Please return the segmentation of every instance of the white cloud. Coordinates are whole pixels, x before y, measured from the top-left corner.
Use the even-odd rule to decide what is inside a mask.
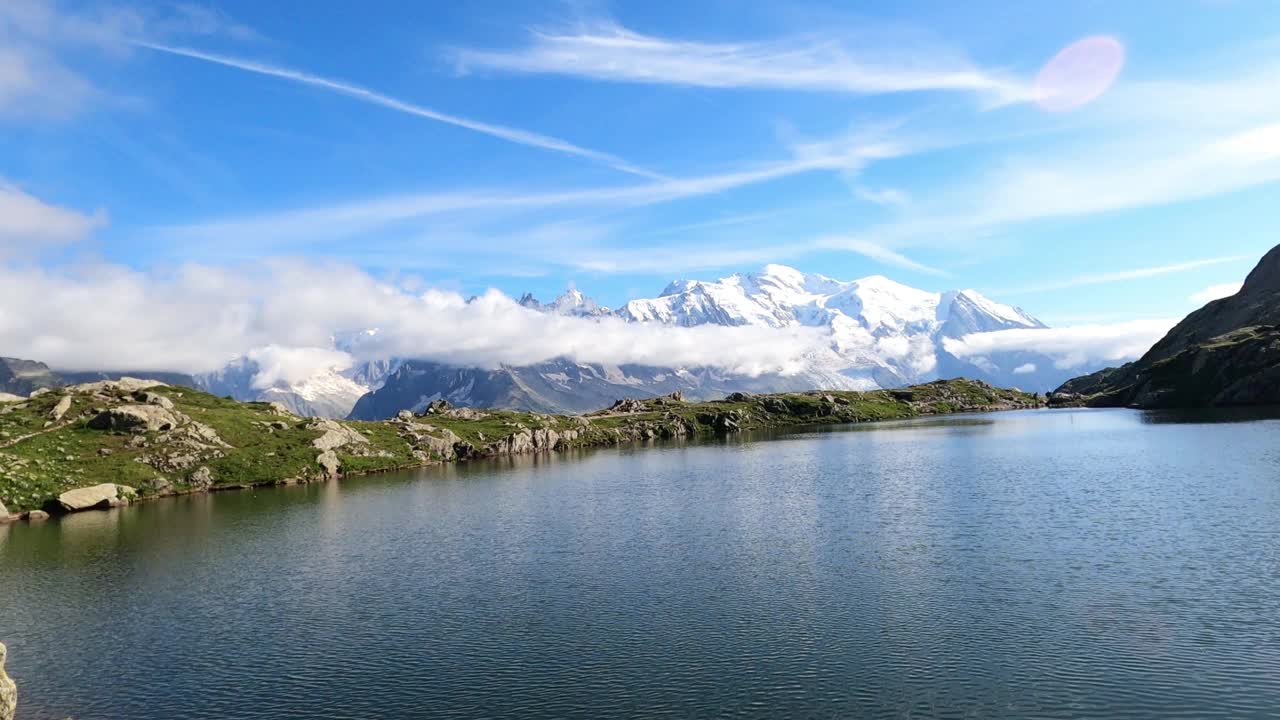
[[[46,246],[72,242],[82,239],[95,227],[105,222],[105,215],[100,212],[88,216],[76,210],[48,204],[14,186],[7,184],[0,180],[0,256],[32,253]]]
[[[505,50],[462,49],[455,54],[460,71],[478,69],[576,76],[607,81],[719,88],[746,88],[868,94],[931,90],[977,92],[999,102],[1028,97],[1026,88],[998,73],[978,68],[953,51],[933,45],[875,41],[870,33],[857,38],[814,35],[764,42],[700,42],[643,35],[612,22],[599,22],[572,33],[534,32],[527,47]]]
[[[247,353],[247,357],[256,364],[257,370],[251,385],[257,389],[269,388],[277,383],[294,384],[300,383],[325,370],[344,370],[353,366],[355,360],[349,353],[328,348],[312,347],[284,347],[274,344],[251,349]]]
[[[627,323],[614,317],[595,320],[536,313],[493,290],[468,303],[456,293],[433,290],[414,295],[347,266],[276,260],[256,268],[224,268],[190,264],[166,273],[144,273],[113,265],[95,265],[63,270],[0,268],[0,346],[11,354],[39,359],[62,369],[128,369],[197,372],[216,370],[232,358],[255,351],[268,365],[271,378],[297,378],[312,369],[340,364],[346,359],[328,352],[335,334],[378,328],[350,350],[356,359],[390,357],[418,358],[465,366],[525,365],[560,357],[591,363],[711,366],[738,373],[791,372],[801,368],[804,354],[822,348],[829,339],[813,328],[785,329],[707,326],[687,328]]]
[[[963,358],[981,358],[999,352],[1032,352],[1045,354],[1053,358],[1055,367],[1065,369],[1100,363],[1111,364],[1132,360],[1141,356],[1176,323],[1176,318],[1134,321],[1107,325],[1098,324],[1056,328],[1014,329],[972,334],[959,339],[943,339],[944,348],[953,355]]]
[[[1036,373],[1037,369],[1037,365],[1033,363],[1025,363],[1014,368],[1013,373],[1015,375]]]
[[[1188,299],[1198,305],[1202,305],[1210,301],[1235,295],[1243,286],[1243,282],[1234,282],[1209,286],[1191,295]]]
[[[463,128],[518,144],[585,158],[627,173],[655,179],[663,176],[640,168],[614,155],[582,147],[568,141],[520,129],[483,122],[445,113],[377,92],[357,85],[288,68],[245,59],[156,43],[140,42],[139,46],[156,51],[199,60],[258,74],[279,78],[341,94],[368,103],[412,115]]]

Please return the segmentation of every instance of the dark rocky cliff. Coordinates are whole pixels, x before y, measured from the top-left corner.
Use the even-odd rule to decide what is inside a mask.
[[[1051,396],[1054,403],[1099,406],[1130,406],[1150,408],[1280,404],[1280,245],[1268,252],[1249,275],[1238,294],[1211,302],[1186,317],[1138,360],[1117,368],[1110,368],[1066,382]]]

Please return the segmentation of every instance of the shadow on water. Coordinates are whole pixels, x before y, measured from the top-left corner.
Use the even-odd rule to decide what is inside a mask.
[[[1254,422],[1280,419],[1280,406],[1255,406],[1247,407],[1140,410],[1140,421],[1145,424],[1206,424]]]

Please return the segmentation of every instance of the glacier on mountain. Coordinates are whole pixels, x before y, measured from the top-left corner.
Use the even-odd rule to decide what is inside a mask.
[[[440,397],[460,405],[500,406],[543,411],[585,411],[624,396],[656,395],[678,390],[692,398],[711,398],[735,391],[764,392],[825,388],[863,390],[898,386],[944,377],[966,376],[1029,390],[1048,390],[1078,371],[1056,368],[1051,358],[1025,352],[960,359],[948,353],[944,342],[975,333],[1046,327],[1022,309],[993,301],[972,290],[932,292],[912,288],[879,275],[844,282],[775,263],[755,273],[737,274],[715,281],[683,280],[670,283],[657,298],[631,300],[612,312],[573,288],[546,305],[527,293],[518,303],[536,311],[579,317],[615,316],[628,322],[690,327],[703,325],[821,328],[830,334],[828,344],[807,354],[801,372],[747,377],[711,368],[624,366],[577,363],[565,359],[528,366],[493,369],[459,368],[418,360],[405,360],[386,378],[383,386],[358,400],[351,416],[362,419],[387,417],[402,409],[417,409]]]

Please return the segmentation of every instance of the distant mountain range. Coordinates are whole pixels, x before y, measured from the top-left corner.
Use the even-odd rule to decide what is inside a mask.
[[[768,265],[758,273],[738,274],[712,282],[685,280],[673,282],[656,298],[634,300],[612,311],[574,289],[545,304],[526,293],[519,304],[537,311],[584,317],[614,316],[630,322],[688,326],[704,325],[825,328],[832,334],[829,346],[807,357],[803,373],[749,377],[703,367],[610,366],[559,361],[491,370],[450,367],[431,362],[405,360],[385,380],[382,386],[361,398],[351,412],[354,419],[388,418],[401,409],[420,410],[433,400],[444,398],[457,405],[500,406],[549,412],[582,412],[624,396],[653,396],[678,391],[691,398],[706,399],[737,391],[792,391],[817,388],[860,390],[899,386],[945,377],[968,377],[1032,391],[1047,391],[1082,370],[1060,370],[1048,356],[1022,352],[961,359],[947,352],[942,341],[980,332],[1024,328],[1041,328],[1045,325],[1021,309],[993,301],[970,289],[936,293],[910,288],[881,276],[842,281],[780,265]]]
[[[1069,381],[1055,391],[1055,403],[1152,408],[1255,405],[1280,405],[1280,245],[1266,253],[1235,295],[1213,301],[1187,316],[1137,361],[1115,368],[1109,368]]]
[[[996,302],[972,290],[930,292],[909,287],[879,275],[846,282],[781,265],[766,265],[759,273],[735,274],[717,281],[682,280],[670,283],[658,297],[633,300],[614,310],[572,289],[547,304],[526,293],[518,303],[534,311],[591,319],[611,316],[628,322],[690,327],[703,325],[819,328],[831,333],[828,345],[805,356],[801,373],[744,376],[709,367],[665,367],[588,364],[562,359],[527,366],[490,369],[455,367],[413,359],[385,358],[344,369],[324,369],[301,381],[256,386],[260,368],[251,358],[238,358],[216,372],[193,376],[161,374],[166,382],[187,385],[240,400],[276,400],[298,414],[361,419],[387,419],[401,410],[420,411],[435,399],[448,399],[453,405],[499,407],[546,412],[579,412],[594,409],[623,397],[650,397],[679,391],[691,399],[713,399],[732,392],[781,392],[813,389],[862,390],[903,386],[942,378],[965,377],[1029,391],[1048,391],[1071,377],[1096,367],[1061,369],[1049,356],[1027,352],[1006,352],[960,358],[948,352],[945,343],[974,333],[1046,327],[1022,309]],[[130,373],[56,373],[37,363],[42,369],[16,365],[0,371],[0,392],[28,393],[43,383],[56,385]],[[363,338],[358,334],[334,339],[334,350],[354,350]]]

